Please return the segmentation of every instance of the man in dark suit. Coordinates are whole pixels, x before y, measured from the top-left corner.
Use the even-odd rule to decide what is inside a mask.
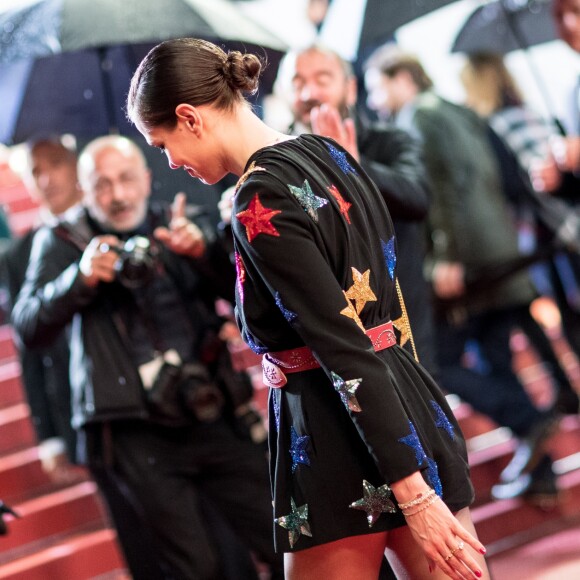
[[[356,158],[377,186],[388,206],[395,228],[398,250],[398,278],[412,327],[412,336],[419,360],[432,374],[436,375],[430,295],[423,273],[425,250],[425,221],[429,207],[429,188],[419,143],[405,131],[397,128],[368,123],[355,113],[357,98],[357,81],[350,64],[333,51],[321,46],[311,46],[293,55],[289,55],[288,71],[292,81],[292,107],[294,118],[290,131],[294,133],[310,132],[331,137]]]
[[[41,349],[30,349],[18,343],[24,385],[33,423],[39,443],[39,453],[44,470],[57,482],[65,483],[78,477],[79,472],[70,465],[75,459],[76,436],[71,424],[69,373],[69,353],[66,337],[61,333],[52,344]],[[80,201],[82,193],[78,184],[76,167],[77,159],[76,153],[57,138],[46,138],[28,145],[28,163],[25,182],[32,196],[40,203],[39,224],[56,224],[59,217]],[[5,278],[10,301],[14,303],[24,281],[33,239],[38,227],[34,227],[26,233],[13,241],[2,257],[2,271]]]

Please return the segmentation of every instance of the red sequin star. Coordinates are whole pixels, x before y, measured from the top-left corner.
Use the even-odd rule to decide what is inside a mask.
[[[346,201],[342,196],[338,190],[335,185],[332,185],[327,188],[331,194],[337,201],[339,205],[339,209],[340,213],[344,216],[348,223],[351,224],[350,218],[348,214],[348,211],[352,204]]]
[[[253,239],[262,233],[274,236],[281,236],[271,222],[272,218],[282,211],[264,207],[261,203],[257,193],[249,204],[247,209],[236,214],[236,218],[246,227],[246,233],[250,244]]]

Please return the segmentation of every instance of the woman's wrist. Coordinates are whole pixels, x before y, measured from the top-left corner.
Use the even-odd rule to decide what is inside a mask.
[[[390,484],[390,486],[396,499],[399,504],[405,504],[426,495],[431,488],[426,483],[419,470],[410,475]]]

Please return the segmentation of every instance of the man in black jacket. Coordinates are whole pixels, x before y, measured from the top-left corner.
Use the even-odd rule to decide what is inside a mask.
[[[330,49],[314,45],[289,56],[287,71],[292,81],[292,106],[294,122],[290,129],[292,133],[312,132],[333,138],[354,156],[378,187],[389,209],[395,228],[399,260],[397,265],[398,277],[408,312],[419,360],[432,374],[436,374],[433,337],[433,327],[429,288],[423,275],[423,266],[426,244],[424,227],[430,204],[428,183],[421,156],[421,148],[418,142],[406,132],[396,128],[368,124],[356,115],[357,83],[351,65]]]
[[[76,449],[76,435],[71,425],[70,392],[68,373],[69,359],[68,343],[63,332],[42,348],[30,349],[21,344],[17,344],[22,370],[22,378],[34,428],[38,439],[38,452],[45,472],[56,482],[67,483],[78,477],[79,473],[70,463],[75,461]],[[24,281],[34,236],[40,225],[54,225],[62,214],[80,202],[82,195],[77,178],[77,155],[71,144],[67,144],[56,137],[44,137],[28,144],[28,162],[24,180],[31,196],[39,202],[39,223],[20,237],[13,239],[0,260],[0,269],[12,307]]]
[[[186,218],[184,194],[178,194],[170,215],[149,205],[150,177],[142,152],[131,140],[109,135],[88,143],[79,160],[79,176],[85,195],[83,209],[55,228],[44,228],[36,235],[26,281],[13,311],[13,323],[25,345],[42,345],[70,324],[71,382],[73,393],[73,423],[83,437],[87,463],[107,499],[134,577],[144,578],[133,536],[137,532],[123,522],[123,510],[128,498],[142,521],[141,538],[158,557],[163,573],[148,573],[147,578],[224,578],[215,545],[202,514],[205,504],[215,505],[258,556],[279,574],[282,560],[273,553],[268,475],[263,449],[236,433],[227,414],[237,404],[241,381],[233,373],[218,336],[221,323],[214,310],[217,297],[232,299],[235,277],[233,266],[209,227],[203,229]]]

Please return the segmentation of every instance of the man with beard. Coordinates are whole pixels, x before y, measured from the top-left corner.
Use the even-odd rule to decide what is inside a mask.
[[[351,66],[335,52],[315,44],[289,57],[288,73],[292,81],[292,108],[294,119],[289,131],[294,134],[309,132],[330,137],[340,144],[358,161],[377,186],[392,216],[396,234],[399,259],[397,265],[399,283],[411,323],[412,335],[410,342],[420,361],[432,374],[436,375],[433,338],[433,326],[429,290],[423,274],[425,247],[425,221],[429,207],[429,189],[419,143],[405,131],[396,128],[369,124],[356,114],[357,82]],[[399,328],[405,339],[408,335],[405,329]]]
[[[85,193],[82,207],[55,228],[44,228],[36,234],[26,280],[13,311],[14,326],[26,345],[39,346],[70,326],[71,382],[73,393],[73,425],[78,429],[86,462],[107,500],[132,576],[140,580],[177,579],[256,578],[255,570],[226,574],[223,565],[232,547],[208,525],[207,509],[214,520],[218,509],[259,558],[281,576],[281,557],[273,553],[267,465],[262,446],[236,432],[234,416],[243,399],[239,391],[249,385],[232,371],[229,355],[218,335],[223,322],[214,311],[216,298],[232,299],[236,272],[210,227],[190,221],[185,214],[185,195],[179,195],[172,209],[149,203],[151,179],[142,151],[129,139],[106,135],[87,144],[79,159],[79,178]],[[140,525],[125,520],[129,503]],[[144,556],[151,568],[143,570]]]

